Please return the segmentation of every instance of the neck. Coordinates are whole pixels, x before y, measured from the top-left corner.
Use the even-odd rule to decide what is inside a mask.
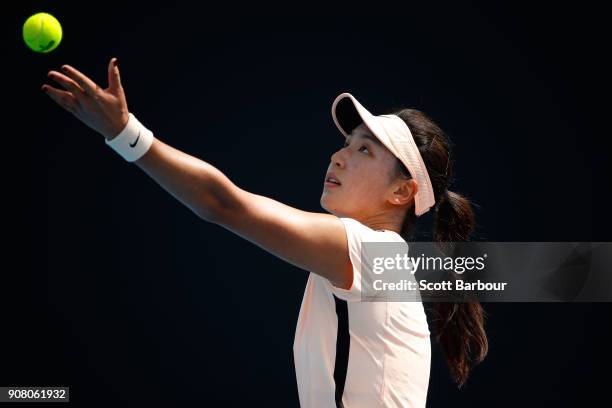
[[[403,213],[394,212],[392,213],[388,213],[372,215],[359,220],[363,224],[374,230],[383,230],[392,231],[400,234],[404,217]]]

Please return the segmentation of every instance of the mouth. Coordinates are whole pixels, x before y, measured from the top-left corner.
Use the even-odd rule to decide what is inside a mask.
[[[342,184],[341,183],[336,176],[332,173],[331,173],[326,176],[325,183],[326,186],[339,186]]]

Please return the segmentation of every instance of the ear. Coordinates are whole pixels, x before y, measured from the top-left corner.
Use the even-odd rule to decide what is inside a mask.
[[[415,180],[411,179],[407,180],[403,179],[393,184],[388,202],[394,205],[402,206],[411,202],[414,196],[418,190],[418,186]]]

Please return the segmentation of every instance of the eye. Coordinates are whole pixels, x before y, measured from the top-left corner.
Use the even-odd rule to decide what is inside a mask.
[[[367,146],[365,145],[364,145],[360,147],[359,151],[363,150],[361,149],[366,149],[369,153],[369,150]],[[345,144],[344,142],[343,147],[347,147],[349,144],[348,140],[345,140]]]

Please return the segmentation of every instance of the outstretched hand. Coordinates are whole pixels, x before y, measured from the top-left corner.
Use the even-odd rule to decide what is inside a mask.
[[[108,87],[104,89],[100,88],[96,83],[76,69],[68,65],[63,65],[62,70],[65,74],[53,70],[48,73],[48,77],[59,83],[65,89],[60,89],[44,84],[41,89],[47,93],[53,100],[88,126],[102,134],[108,141],[120,133],[127,123],[129,118],[129,113],[124,91],[122,87],[116,58],[112,58],[108,66]]]

